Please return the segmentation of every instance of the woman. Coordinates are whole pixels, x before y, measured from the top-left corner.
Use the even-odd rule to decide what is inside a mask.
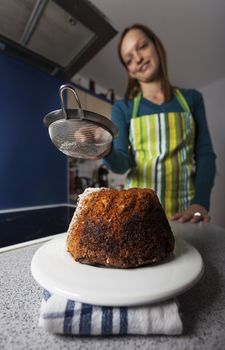
[[[112,110],[112,119],[119,129],[119,136],[114,142],[111,153],[105,157],[105,163],[109,169],[116,173],[124,173],[129,170],[126,187],[147,187],[155,190],[168,217],[173,220],[196,223],[200,221],[209,222],[210,218],[208,214],[210,194],[214,182],[215,170],[215,159],[206,120],[203,99],[200,93],[195,90],[179,89],[172,86],[168,78],[165,51],[161,42],[151,30],[143,25],[137,24],[125,29],[121,36],[118,46],[119,57],[128,74],[128,84],[125,99],[115,103]]]

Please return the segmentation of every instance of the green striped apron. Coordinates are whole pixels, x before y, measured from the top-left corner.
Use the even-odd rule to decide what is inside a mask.
[[[194,169],[193,150],[195,138],[195,124],[188,105],[185,99],[179,90],[175,88],[175,95],[184,112],[172,112],[156,114],[138,116],[138,111],[141,98],[141,94],[135,97],[130,128],[130,136],[131,150],[134,156],[135,164],[128,175],[127,181],[125,187],[128,188],[134,187],[151,188],[156,192],[163,207],[168,217],[187,208],[190,204],[190,202],[194,195]]]

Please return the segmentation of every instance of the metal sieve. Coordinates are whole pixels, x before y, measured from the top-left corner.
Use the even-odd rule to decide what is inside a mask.
[[[99,159],[104,157],[110,151],[113,139],[117,136],[118,130],[111,120],[97,113],[82,109],[78,95],[74,87],[70,84],[65,84],[60,87],[59,92],[61,103],[61,109],[50,112],[44,117],[43,122],[48,128],[50,138],[54,145],[62,152],[68,156],[76,158],[93,159]],[[78,109],[69,109],[65,108],[64,93],[66,90],[70,90],[73,94],[78,105]]]

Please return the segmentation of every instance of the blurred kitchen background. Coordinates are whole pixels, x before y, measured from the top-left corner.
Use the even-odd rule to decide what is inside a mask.
[[[138,22],[150,26],[161,39],[166,48],[171,83],[180,87],[195,88],[202,92],[205,100],[208,123],[217,159],[217,176],[211,199],[211,213],[212,221],[225,227],[224,205],[225,191],[225,140],[224,136],[225,124],[224,112],[225,84],[225,0],[91,0],[0,0],[0,162],[0,210],[65,203],[75,203],[79,193],[89,186],[107,186],[122,189],[125,176],[117,175],[107,170],[100,161],[90,161],[68,158],[57,150],[51,142],[42,120],[45,114],[61,107],[57,89],[62,83],[71,82],[77,88],[83,108],[95,111],[110,118],[112,103],[123,96],[126,85],[126,75],[117,58],[117,42],[119,33],[127,26]],[[68,96],[68,106],[73,108],[74,102],[72,96]]]

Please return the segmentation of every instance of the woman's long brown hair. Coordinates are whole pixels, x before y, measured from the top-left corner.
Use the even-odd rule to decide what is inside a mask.
[[[152,30],[144,25],[140,24],[135,24],[130,27],[126,28],[122,33],[119,40],[118,45],[118,54],[121,62],[125,67],[127,71],[126,63],[124,62],[121,54],[121,47],[123,40],[125,36],[129,31],[133,29],[137,29],[141,31],[154,43],[159,59],[160,64],[159,69],[159,75],[162,85],[162,89],[165,97],[165,101],[169,101],[172,96],[173,92],[173,88],[169,81],[168,74],[166,58],[166,53],[162,43]],[[137,93],[141,91],[140,86],[138,80],[130,77],[128,73],[128,81],[127,88],[125,94],[125,98],[126,100],[134,98],[137,94]]]

